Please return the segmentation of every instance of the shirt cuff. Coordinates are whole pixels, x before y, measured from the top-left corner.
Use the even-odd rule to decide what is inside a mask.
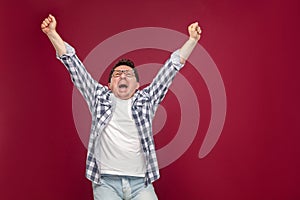
[[[171,54],[171,58],[170,58],[172,63],[177,71],[178,71],[185,65],[181,63],[180,62],[180,51],[179,49],[177,50]]]
[[[58,53],[56,53],[57,60],[58,59],[60,60],[66,57],[70,57],[76,54],[76,52],[74,48],[66,42],[64,42],[65,44],[66,49],[66,53],[61,56],[58,55]]]

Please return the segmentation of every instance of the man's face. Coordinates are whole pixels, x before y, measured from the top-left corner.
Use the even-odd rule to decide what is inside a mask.
[[[107,85],[112,91],[115,96],[121,99],[125,100],[130,98],[134,95],[135,91],[139,88],[139,84],[136,79],[133,69],[131,67],[124,65],[119,65],[121,66],[116,67],[113,74],[111,78],[111,82]]]

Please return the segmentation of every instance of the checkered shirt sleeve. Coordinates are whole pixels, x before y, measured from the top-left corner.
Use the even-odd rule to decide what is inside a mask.
[[[152,104],[155,108],[154,113],[159,103],[162,101],[166,94],[176,74],[184,65],[185,64],[180,63],[179,49],[173,53],[172,54],[170,58],[165,62],[164,66],[160,69],[158,73],[149,86],[145,88],[145,90],[149,95],[151,99]]]
[[[97,81],[95,81],[92,77],[87,71],[83,64],[77,56],[74,48],[72,47],[67,43],[65,43],[67,51],[66,54],[57,57],[65,66],[69,72],[71,77],[71,79],[76,88],[78,89],[85,99],[91,112],[93,112],[93,106],[92,106],[95,100],[95,91],[98,85],[99,85]]]

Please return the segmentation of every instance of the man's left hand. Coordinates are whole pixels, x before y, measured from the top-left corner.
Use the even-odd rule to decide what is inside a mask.
[[[201,29],[198,23],[199,22],[194,22],[196,23],[192,23],[188,28],[188,30],[190,37],[191,38],[195,39],[197,41],[200,39],[201,35]]]

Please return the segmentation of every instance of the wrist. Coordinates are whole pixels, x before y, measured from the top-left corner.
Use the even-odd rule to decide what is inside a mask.
[[[190,36],[189,39],[189,40],[193,41],[197,43],[199,41],[200,37],[200,35],[196,36],[198,37],[194,37]]]
[[[192,43],[197,43],[199,39],[197,38],[193,38],[195,37],[190,36],[188,40]]]
[[[50,30],[45,34],[49,37],[54,37],[58,35],[58,34],[54,28],[53,30]]]

